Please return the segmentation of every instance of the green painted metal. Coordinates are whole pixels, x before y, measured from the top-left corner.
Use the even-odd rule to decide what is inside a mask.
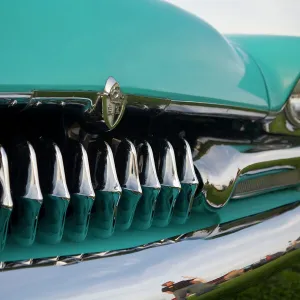
[[[257,109],[264,111],[268,110],[268,97],[261,72],[251,57],[241,50],[232,46],[227,39],[202,20],[176,7],[162,1],[148,0],[129,0],[125,1],[113,0],[54,0],[50,1],[28,0],[5,0],[1,2],[0,19],[0,34],[1,38],[0,61],[0,91],[24,92],[37,89],[54,90],[102,90],[106,80],[110,75],[117,79],[125,93],[187,101],[212,103]]]
[[[288,98],[294,87],[300,77],[300,37],[280,36],[248,35],[228,35],[227,37],[233,42],[241,47],[255,59],[261,70],[265,79],[268,90],[270,104],[269,106],[271,111],[276,111],[280,110]]]

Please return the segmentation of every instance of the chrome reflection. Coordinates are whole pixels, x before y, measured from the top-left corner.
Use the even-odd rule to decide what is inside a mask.
[[[252,176],[263,176],[272,173],[277,173],[289,170],[300,170],[300,157],[299,153],[300,147],[286,147],[286,145],[279,145],[272,147],[265,145],[257,145],[249,148],[244,151],[235,146],[225,145],[215,145],[211,143],[206,147],[201,148],[198,156],[194,158],[194,164],[198,171],[203,182],[203,187],[202,192],[205,197],[208,204],[214,208],[219,208],[224,206],[228,201],[232,195],[238,181],[249,178]],[[256,190],[253,194],[262,192],[260,190]]]
[[[8,298],[18,299],[20,295],[19,289],[12,289],[10,285],[5,283],[15,282],[22,278],[22,299],[74,299],[74,293],[78,299],[105,299],[109,298],[128,299],[136,298],[141,299],[183,299],[192,294],[199,296],[222,288],[221,284],[256,269],[263,271],[263,266],[283,257],[289,256],[291,252],[300,248],[300,208],[295,206],[287,212],[286,207],[276,213],[274,217],[256,225],[210,239],[205,240],[184,235],[176,241],[165,241],[151,248],[146,245],[143,251],[132,251],[113,253],[108,252],[57,258],[51,258],[43,260],[44,264],[64,265],[70,263],[68,268],[39,268],[10,272],[1,272],[2,292],[3,297]],[[24,268],[42,265],[36,264],[36,260],[29,260],[21,262],[9,262],[1,264],[3,271],[22,265]],[[33,280],[36,284],[34,289],[28,288]],[[78,264],[81,260],[86,262]],[[68,277],[68,281],[63,280]]]
[[[108,237],[112,235],[115,229],[117,209],[122,191],[116,172],[115,164],[112,151],[109,145],[105,142],[99,139],[94,139],[89,142],[88,147],[88,152],[90,167],[92,184],[96,194],[95,202],[92,211],[90,225],[90,232],[97,237]]]
[[[61,241],[64,232],[66,212],[69,204],[70,195],[67,187],[62,155],[57,145],[51,140],[42,137],[33,143],[37,154],[39,173],[41,188],[44,200],[39,216],[37,237],[40,242],[55,244]]]
[[[152,144],[158,177],[161,185],[161,190],[158,196],[155,211],[153,224],[160,227],[165,227],[170,223],[174,208],[176,200],[179,194],[181,189],[181,185],[178,176],[175,155],[174,150],[170,142],[166,140],[157,140],[152,142]]]
[[[13,239],[19,244],[29,246],[34,242],[36,234],[38,216],[43,199],[40,187],[37,163],[36,154],[32,146],[28,141],[21,139],[16,139],[7,146],[10,168],[10,178],[14,207],[11,220],[11,231]]]
[[[71,196],[70,203],[67,212],[65,229],[64,234],[66,238],[72,241],[78,242],[82,241],[86,238],[88,231],[90,219],[91,211],[94,201],[95,195],[91,180],[88,157],[85,149],[81,143],[73,140],[69,140],[67,149],[64,149],[64,159],[66,166],[67,181]]]
[[[131,226],[136,207],[142,195],[142,189],[140,184],[136,150],[132,142],[125,138],[118,146],[115,158],[116,167],[119,180],[120,184],[122,188],[122,195],[118,206],[117,225],[121,230],[127,230]]]
[[[13,202],[11,196],[10,184],[9,171],[7,154],[2,146],[0,146],[0,186],[1,186],[0,205],[0,252],[4,249],[6,242],[9,221],[13,207]]]
[[[194,166],[191,149],[189,143],[183,138],[173,144],[174,146],[178,172],[179,178],[181,185],[181,190],[179,194],[175,204],[173,217],[172,221],[180,224],[184,224],[187,220],[190,215],[193,204],[194,196],[199,184],[197,176],[195,172]]]
[[[136,213],[135,211],[134,225],[136,228],[145,230],[151,227],[153,220],[155,209],[156,201],[158,196],[160,192],[161,186],[159,182],[155,165],[154,157],[152,149],[150,145],[147,141],[143,141],[145,142],[138,143],[137,148],[139,175],[140,180],[142,189],[142,196],[137,206]]]
[[[300,79],[295,86],[289,98],[283,108],[278,112],[272,114],[265,119],[263,125],[265,131],[271,133],[278,134],[282,134],[294,136],[300,136]]]

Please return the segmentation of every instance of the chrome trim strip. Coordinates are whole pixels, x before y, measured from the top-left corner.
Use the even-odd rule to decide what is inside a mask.
[[[207,293],[219,287],[219,284],[264,265],[269,263],[269,259],[279,259],[293,250],[299,249],[300,221],[300,207],[291,210],[283,213],[261,223],[226,235],[217,236],[212,239],[203,240],[192,236],[181,236],[176,240],[159,243],[152,248],[144,247],[142,251],[121,252],[113,254],[105,252],[88,255],[79,255],[69,258],[62,258],[63,261],[72,263],[68,267],[23,269],[19,271],[0,273],[2,285],[1,293],[4,298],[19,299],[21,294],[23,299],[74,299],[74,295],[79,299],[132,299],[132,296],[136,299],[184,299],[187,295],[189,289],[199,295]],[[11,263],[2,264],[4,271],[12,268],[19,262]],[[21,282],[23,288],[11,289],[11,283]],[[35,260],[29,260],[22,263],[30,267],[34,266]],[[50,264],[60,265],[55,258],[51,258]],[[76,264],[89,258],[93,260],[78,264]],[[171,290],[168,282],[172,283],[173,288]],[[32,290],[32,282],[36,284]]]
[[[185,115],[212,116],[221,116],[227,118],[234,118],[236,117],[241,118],[245,118],[253,120],[257,120],[265,118],[267,116],[267,112],[248,109],[244,109],[236,107],[221,105],[195,102],[175,101],[174,100],[166,107],[165,112],[185,114]]]
[[[255,120],[263,119],[268,116],[268,112],[257,110],[224,105],[188,101],[172,100],[166,98],[150,97],[132,94],[121,95],[124,99],[124,103],[120,112],[120,116],[114,124],[108,125],[109,129],[113,129],[119,122],[124,112],[126,102],[129,109],[136,109],[142,112],[153,112],[157,114],[161,112],[201,116],[213,116],[229,118],[243,118]],[[105,116],[103,108],[103,104],[106,98],[111,98],[115,85],[118,84],[112,77],[109,77],[105,86],[103,92],[93,91],[44,91],[40,90],[29,93],[0,93],[0,104],[9,105],[24,104],[28,104],[27,108],[36,107],[42,104],[52,105],[67,106],[78,105],[84,107],[83,111],[87,113],[88,118],[87,122],[92,122],[96,118],[98,122],[100,120],[98,115],[102,115],[102,120],[106,118],[105,123],[110,124]]]
[[[207,147],[203,147],[200,151],[204,151],[194,160],[194,164],[200,174],[203,184],[202,192],[208,204],[214,208],[221,208],[228,202],[240,177],[251,174],[262,175],[267,171],[277,171],[289,169],[295,169],[300,170],[300,147],[286,148],[282,145],[278,145],[277,149],[267,145],[254,147],[246,152],[241,152],[232,146],[228,145],[215,145],[211,143]]]

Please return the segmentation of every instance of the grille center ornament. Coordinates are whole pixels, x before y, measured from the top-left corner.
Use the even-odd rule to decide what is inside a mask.
[[[117,81],[113,77],[109,77],[105,85],[104,91],[101,95],[102,105],[102,116],[105,123],[107,127],[111,130],[116,127],[122,118],[125,110],[126,104],[126,98],[124,94],[122,94],[120,87]]]

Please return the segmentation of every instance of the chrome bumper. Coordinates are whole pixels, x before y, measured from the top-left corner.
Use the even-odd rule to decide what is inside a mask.
[[[234,278],[257,268],[262,268],[267,264],[272,264],[293,250],[299,251],[300,244],[298,240],[300,235],[300,207],[294,205],[292,210],[283,213],[256,225],[231,233],[224,235],[215,236],[215,231],[204,240],[195,235],[164,243],[158,243],[156,247],[133,250],[126,252],[113,253],[116,256],[108,256],[104,253],[98,255],[99,258],[77,264],[71,264],[66,267],[48,267],[29,269],[22,269],[11,272],[4,272],[0,273],[1,287],[1,294],[4,299],[126,299],[158,299],[162,300],[173,299],[184,299],[189,294],[204,294],[208,292],[213,293],[216,288],[220,289],[219,284]],[[82,260],[79,255],[78,261]]]

